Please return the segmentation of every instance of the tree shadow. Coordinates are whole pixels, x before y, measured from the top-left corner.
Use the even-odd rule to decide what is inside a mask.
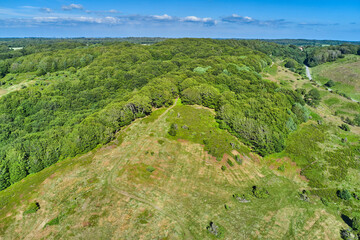
[[[350,227],[352,227],[352,220],[347,216],[343,214],[341,214],[341,217],[346,224]]]

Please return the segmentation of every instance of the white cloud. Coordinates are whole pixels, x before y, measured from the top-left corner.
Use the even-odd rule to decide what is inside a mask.
[[[68,10],[66,11],[75,9],[82,10],[83,8],[84,7],[80,4],[69,4],[71,5],[66,5],[62,6],[63,11],[64,10]]]
[[[52,9],[44,7],[45,8],[40,8],[40,10],[41,12],[50,13],[53,11]]]
[[[151,16],[155,19],[162,20],[171,20],[174,18],[166,14],[163,15],[155,15]]]

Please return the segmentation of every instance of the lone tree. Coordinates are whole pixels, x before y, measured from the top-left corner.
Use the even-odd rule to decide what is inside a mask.
[[[329,80],[328,82],[324,84],[325,86],[330,88],[334,86],[335,84],[335,82],[333,80]]]
[[[320,92],[316,89],[315,88],[311,90],[306,94],[305,93],[304,99],[307,104],[311,106],[315,107],[319,105],[321,99]]]
[[[175,123],[171,124],[169,131],[168,130],[169,135],[174,136],[176,136],[178,127],[177,124],[173,124]]]
[[[344,190],[338,190],[337,193],[338,197],[344,200],[350,200],[351,197],[351,193],[346,189],[342,189]]]

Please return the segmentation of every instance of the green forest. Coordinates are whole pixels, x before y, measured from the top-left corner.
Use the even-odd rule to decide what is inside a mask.
[[[23,56],[10,58],[0,61],[2,79],[1,85],[6,86],[14,84],[25,76],[31,78],[33,83],[17,91],[7,94],[0,99],[1,148],[0,153],[0,189],[3,189],[27,176],[53,164],[59,160],[85,153],[99,145],[109,142],[117,131],[137,118],[146,116],[155,108],[169,105],[178,95],[185,104],[199,104],[216,110],[218,122],[222,128],[227,129],[263,156],[284,149],[286,136],[297,128],[298,124],[307,120],[309,114],[299,93],[282,88],[271,82],[263,80],[259,73],[273,62],[265,53],[272,51],[273,55],[287,57],[298,54],[300,59],[303,53],[297,49],[277,45],[278,49],[273,48],[274,44],[266,44],[256,41],[252,45],[249,41],[239,42],[229,40],[187,39],[161,41],[149,46],[130,43],[110,43],[85,46],[80,42],[62,42],[52,45],[51,49],[45,48],[41,51]]]

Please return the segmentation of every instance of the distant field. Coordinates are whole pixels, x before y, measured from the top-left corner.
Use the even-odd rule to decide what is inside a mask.
[[[334,62],[327,63],[319,65],[313,68],[312,69],[313,78],[318,82],[324,84],[330,80],[332,80],[336,82],[335,86],[331,87],[331,89],[344,93],[356,100],[360,102],[360,56],[352,55],[346,55],[345,59],[340,59]]]

